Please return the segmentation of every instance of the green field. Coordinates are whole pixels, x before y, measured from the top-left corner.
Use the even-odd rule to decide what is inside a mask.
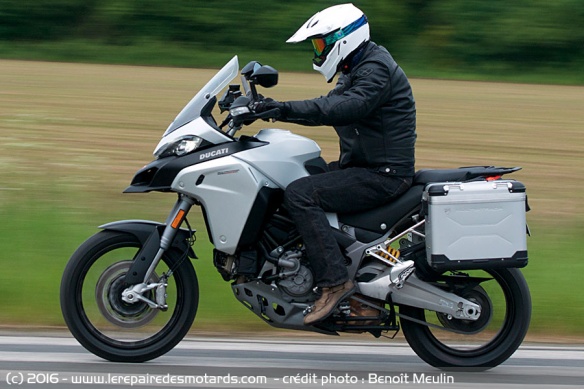
[[[175,200],[175,196],[162,194],[122,195],[135,171],[151,160],[153,150],[164,130],[184,105],[216,70],[209,70],[13,61],[0,61],[0,210],[1,219],[0,326],[63,326],[58,303],[58,292],[61,273],[69,256],[81,242],[95,232],[100,224],[119,219],[149,219],[163,221]],[[532,210],[527,216],[533,234],[528,240],[531,263],[524,270],[532,291],[534,311],[530,336],[541,339],[583,336],[584,298],[582,285],[584,241],[584,215],[580,207],[583,171],[584,87],[412,79],[418,112],[417,168],[448,168],[472,165],[522,166],[523,170],[513,176],[526,184]],[[232,297],[229,284],[224,283],[212,265],[210,245],[198,211],[190,221],[199,231],[195,249],[200,259],[195,262],[201,285],[201,303],[194,329],[207,330],[222,328],[235,331],[243,330],[234,322],[246,324],[243,329],[270,330]],[[324,94],[330,86],[317,74],[282,73],[279,87],[262,92],[277,99],[302,99]],[[333,160],[338,152],[334,131],[329,128],[307,128],[277,123],[276,125],[310,137],[321,145],[325,159]],[[261,121],[243,132],[250,135],[267,124]]]

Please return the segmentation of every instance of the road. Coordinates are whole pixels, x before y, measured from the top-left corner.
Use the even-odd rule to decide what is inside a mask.
[[[458,372],[443,372],[426,365],[404,343],[387,341],[347,341],[342,338],[337,342],[322,339],[286,340],[272,338],[248,340],[243,339],[187,338],[167,355],[146,363],[138,364],[107,362],[89,353],[69,336],[0,336],[0,388],[16,387],[29,388],[169,388],[187,387],[206,388],[320,388],[324,387],[379,388],[397,387],[412,388],[526,388],[547,389],[555,387],[565,389],[584,387],[584,347],[528,345],[523,346],[503,365],[484,373]]]

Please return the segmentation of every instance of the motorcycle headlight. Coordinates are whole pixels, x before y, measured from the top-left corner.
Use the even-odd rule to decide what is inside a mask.
[[[167,144],[158,149],[153,155],[158,158],[162,158],[175,155],[176,156],[182,156],[190,153],[198,148],[202,144],[203,139],[199,137],[190,135],[183,137],[173,142]]]

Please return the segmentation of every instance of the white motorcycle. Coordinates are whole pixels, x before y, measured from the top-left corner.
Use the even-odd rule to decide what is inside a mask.
[[[516,351],[528,330],[531,311],[530,293],[519,268],[527,265],[525,187],[519,182],[500,178],[520,168],[479,167],[417,171],[412,187],[395,201],[364,213],[328,214],[329,223],[345,256],[347,268],[358,292],[338,304],[332,316],[314,326],[304,326],[303,319],[316,298],[314,277],[300,236],[282,204],[284,190],[295,179],[324,172],[327,168],[316,142],[280,129],[263,129],[254,136],[235,137],[238,130],[256,120],[278,117],[276,110],[256,114],[253,108],[261,98],[255,86],[272,87],[278,83],[278,71],[253,61],[242,69],[241,86],[228,84],[239,74],[238,57],[234,57],[195,95],[166,130],[154,153],[156,160],[137,172],[125,193],[174,192],[179,198],[164,224],[137,219],[108,223],[76,250],[65,269],[61,286],[61,305],[65,320],[74,337],[92,353],[111,361],[136,362],[151,360],[171,350],[189,332],[198,308],[199,288],[193,263],[195,234],[186,218],[193,205],[201,206],[210,240],[214,246],[213,263],[240,302],[267,323],[275,327],[335,335],[340,332],[363,333],[393,338],[401,328],[412,349],[426,362],[437,367],[487,369],[502,363]],[[218,125],[211,113],[218,102],[221,112],[230,111],[225,120]],[[229,85],[219,102],[217,95]]]

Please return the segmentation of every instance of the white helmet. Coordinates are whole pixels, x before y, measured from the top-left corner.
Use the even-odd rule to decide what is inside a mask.
[[[287,40],[288,43],[295,43],[311,39],[314,47],[315,55],[313,59],[313,68],[324,75],[326,81],[330,83],[339,70],[339,65],[362,44],[370,40],[369,26],[365,14],[352,4],[349,3],[330,7],[317,13],[308,20],[292,37]]]

